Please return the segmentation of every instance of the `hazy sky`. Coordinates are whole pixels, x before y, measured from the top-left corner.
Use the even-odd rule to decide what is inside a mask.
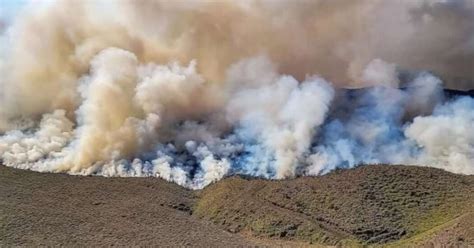
[[[30,1],[28,0],[0,0],[0,20],[3,22],[10,22],[18,11],[25,5]]]
[[[6,48],[6,40],[4,35],[3,35],[6,30],[6,28],[13,20],[16,15],[20,10],[23,6],[27,5],[27,3],[31,0],[0,0],[0,56],[3,56],[4,53]],[[2,62],[0,58],[0,66]]]

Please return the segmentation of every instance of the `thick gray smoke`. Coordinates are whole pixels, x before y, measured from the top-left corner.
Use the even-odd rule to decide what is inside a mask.
[[[474,98],[446,96],[443,91],[443,80],[449,88],[474,88],[474,6],[471,1],[420,0],[394,1],[254,1],[230,2],[180,1],[150,1],[64,1],[31,4],[25,7],[12,25],[7,27],[1,37],[0,77],[0,157],[3,164],[14,167],[42,171],[89,175],[118,176],[157,176],[190,188],[201,188],[227,175],[240,174],[279,179],[303,175],[319,175],[337,168],[348,168],[367,163],[405,164],[437,167],[457,173],[474,174]]]

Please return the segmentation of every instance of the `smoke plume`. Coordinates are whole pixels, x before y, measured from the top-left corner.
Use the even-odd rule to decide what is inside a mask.
[[[240,174],[278,179],[326,173],[336,168],[347,168],[370,163],[403,164],[438,167],[456,173],[474,174],[474,98],[467,96],[447,96],[442,88],[466,89],[474,88],[474,3],[466,0],[347,1],[343,0],[283,1],[120,1],[55,1],[43,3],[34,2],[24,7],[12,24],[1,30],[0,69],[0,160],[7,166],[46,172],[64,172],[72,174],[112,176],[157,176],[190,188],[201,188],[227,175]]]

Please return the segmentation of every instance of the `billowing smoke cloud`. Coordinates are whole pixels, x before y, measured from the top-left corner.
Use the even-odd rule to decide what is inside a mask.
[[[461,89],[473,87],[474,41],[474,5],[469,1],[335,1],[304,1],[182,2],[156,1],[50,2],[26,7],[2,36],[0,112],[0,157],[4,165],[33,170],[109,176],[157,176],[190,188],[200,188],[229,174],[242,174],[280,179],[302,175],[318,175],[336,168],[347,168],[366,163],[409,164],[438,167],[452,172],[474,174],[474,99],[469,97],[446,97],[443,93],[443,79],[449,87]]]

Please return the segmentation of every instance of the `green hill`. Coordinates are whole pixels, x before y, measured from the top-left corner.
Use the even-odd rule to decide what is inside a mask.
[[[232,177],[209,186],[199,193],[200,198],[195,207],[195,214],[218,224],[230,232],[246,231],[259,237],[301,240],[329,245],[344,244],[383,244],[415,237],[452,220],[464,216],[472,210],[471,204],[474,203],[474,177],[451,174],[442,170],[424,167],[398,166],[364,166],[350,170],[340,170],[321,177],[303,177],[292,180],[270,181],[258,179],[247,179],[240,177]]]

